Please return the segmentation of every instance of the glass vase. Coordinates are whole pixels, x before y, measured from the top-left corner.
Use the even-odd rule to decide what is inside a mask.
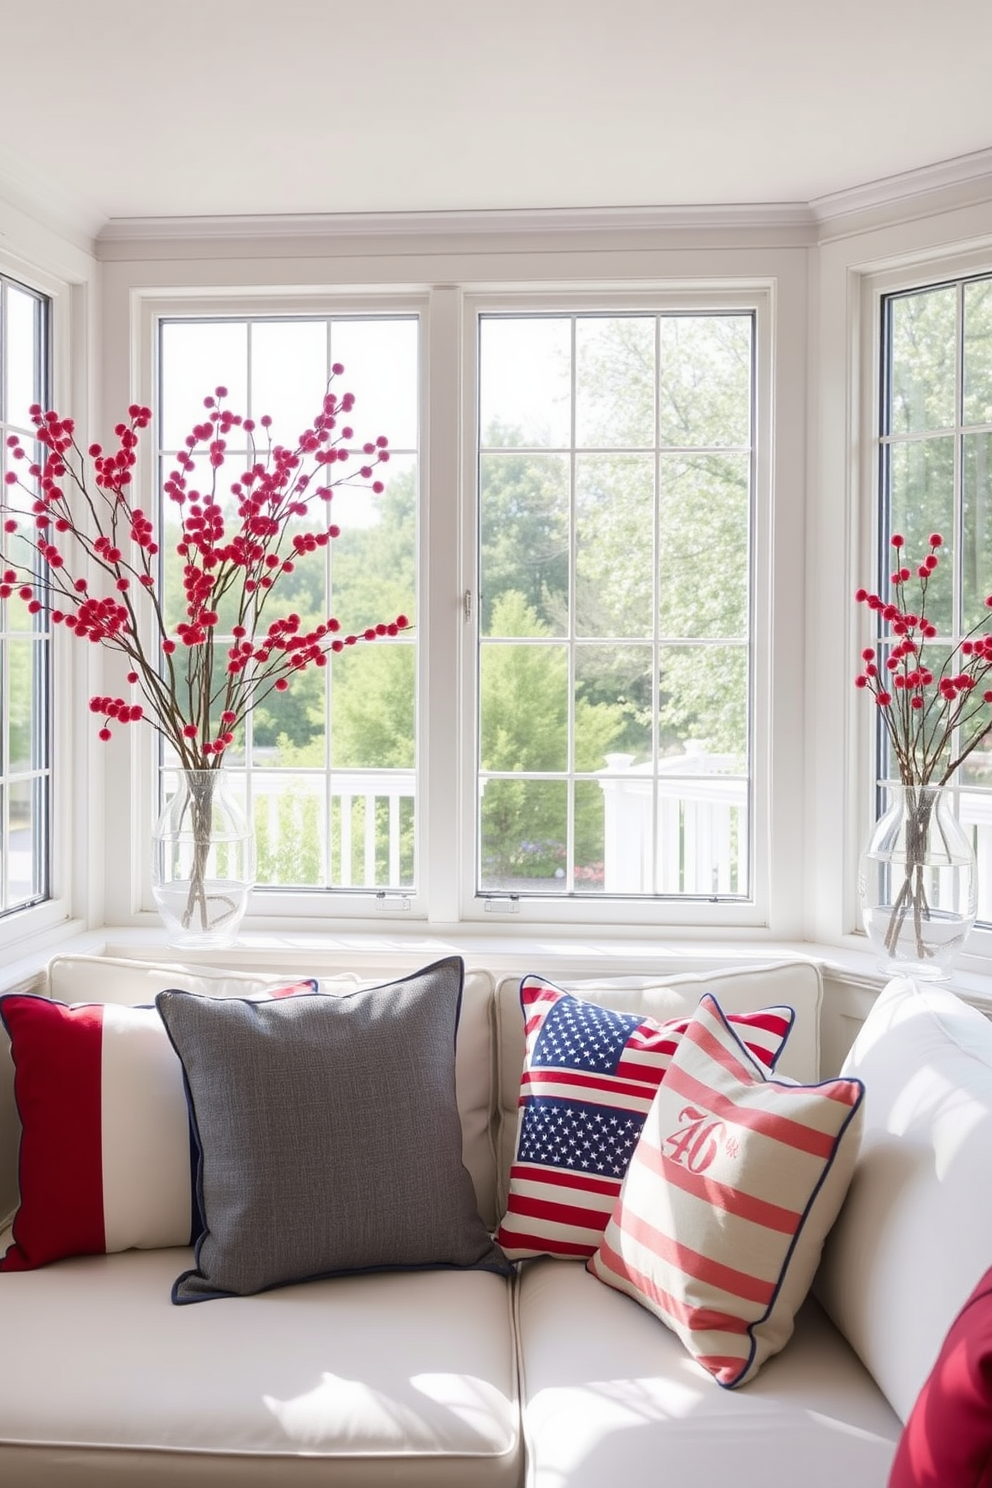
[[[153,833],[152,890],[171,945],[188,948],[213,948],[230,946],[235,941],[254,881],[255,861],[253,832],[233,789],[232,780],[223,769],[179,771],[177,789],[161,813]]]
[[[861,860],[859,883],[863,924],[872,946],[879,954],[882,971],[930,981],[947,980],[955,958],[973,926],[977,909],[977,865],[972,843],[955,815],[952,788],[889,783],[891,802],[873,830]]]

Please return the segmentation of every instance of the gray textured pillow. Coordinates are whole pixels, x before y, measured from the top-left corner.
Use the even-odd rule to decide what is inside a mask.
[[[198,1183],[205,1228],[195,1250],[196,1267],[177,1278],[172,1299],[179,1303],[250,1293],[318,1276],[353,1270],[447,1266],[511,1270],[479,1217],[471,1179],[462,1162],[462,1137],[454,1086],[455,1039],[463,976],[462,959],[453,956],[398,982],[339,996],[302,995],[270,1003],[214,999],[178,990],[160,992],[156,1004],[184,1069],[200,1154]]]

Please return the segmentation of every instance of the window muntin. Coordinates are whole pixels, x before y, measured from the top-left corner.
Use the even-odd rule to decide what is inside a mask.
[[[295,608],[305,626],[335,614],[348,632],[401,612],[416,620],[419,459],[419,319],[411,315],[296,315],[245,317],[166,317],[159,321],[160,488],[188,431],[203,415],[203,397],[223,385],[228,406],[254,419],[270,414],[274,441],[290,445],[318,411],[334,362],[346,368],[335,388],[354,392],[356,445],[381,433],[389,438],[390,462],[380,470],[384,492],[337,489],[332,514],[342,534],[326,548],[297,560],[293,574],[281,576],[273,617]],[[416,630],[330,657],[326,668],[310,668],[283,694],[273,693],[254,709],[224,764],[239,780],[255,832],[259,887],[412,892],[417,881]],[[163,505],[163,554],[167,619],[171,627],[183,617],[176,522],[166,501]],[[233,507],[229,486],[243,464],[232,433],[219,491]],[[174,759],[162,758],[166,793],[174,780]],[[219,635],[221,655],[233,637]]]
[[[0,600],[0,818],[2,825],[0,864],[0,916],[49,898],[51,868],[50,801],[52,771],[49,708],[51,638],[47,604],[32,616],[19,598]],[[29,410],[33,403],[50,404],[49,359],[50,309],[48,298],[0,274],[0,435],[2,439],[2,474],[18,472],[7,445],[8,438],[17,435],[26,451],[36,448]],[[33,566],[30,548],[16,532],[4,532],[3,550],[12,563]],[[33,524],[29,497],[15,485],[5,485],[7,502],[18,510],[23,500],[23,524]]]
[[[986,603],[992,586],[992,275],[961,277],[883,296],[878,518],[879,594],[889,591],[892,534],[902,533],[909,557],[925,556],[930,533],[941,532],[940,566],[928,588],[928,615],[939,630],[933,646],[951,651],[988,614]],[[992,743],[971,753],[951,783],[958,788],[958,814],[972,837],[979,859],[979,922],[992,926]],[[880,783],[897,775],[884,728],[876,737],[876,778]]]
[[[481,314],[479,322],[478,474],[479,558],[477,893],[484,894],[745,899],[752,895],[750,838],[752,657],[751,546],[754,493],[755,336],[752,312],[668,313]]]

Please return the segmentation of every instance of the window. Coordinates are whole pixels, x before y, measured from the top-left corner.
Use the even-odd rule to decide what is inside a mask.
[[[477,890],[481,895],[745,899],[751,894],[752,534],[753,530],[755,357],[753,313],[605,313],[482,315],[479,330],[478,485],[479,489],[478,812]]]
[[[416,618],[419,412],[419,322],[415,316],[303,315],[232,318],[163,318],[159,323],[160,490],[191,427],[203,419],[203,398],[222,384],[227,406],[256,421],[270,415],[272,440],[291,448],[318,411],[335,362],[345,369],[334,388],[355,394],[355,443],[384,434],[389,438],[390,460],[382,469],[383,493],[339,488],[333,498],[333,517],[342,534],[326,547],[296,559],[293,573],[280,575],[274,618],[297,612],[306,631],[334,614],[348,633],[402,613]],[[260,887],[355,890],[405,894],[417,877],[416,761],[416,631],[332,656],[327,667],[306,669],[285,692],[271,692],[251,713],[224,766],[239,778],[256,835],[257,876]],[[171,628],[184,619],[177,513],[166,499],[163,506],[166,619]],[[244,470],[248,451],[231,435],[217,495],[229,511],[237,504],[229,486]],[[219,655],[232,643],[229,616],[226,634],[218,634]],[[175,760],[161,759],[168,792]],[[209,489],[211,472],[204,466],[202,489]]]
[[[936,644],[950,651],[987,615],[986,598],[992,591],[992,276],[964,277],[882,298],[882,383],[879,458],[879,594],[889,589],[889,540],[894,533],[903,533],[909,555],[926,555],[930,532],[942,534],[940,577],[928,594],[928,612],[939,633]],[[957,773],[959,819],[971,831],[979,858],[979,920],[992,924],[992,745],[973,751]],[[893,774],[883,730],[876,745],[877,777],[883,781]]]
[[[795,874],[769,852],[773,573],[771,386],[773,320],[769,287],[572,295],[444,286],[302,296],[185,300],[148,295],[141,312],[155,351],[155,389],[161,493],[191,426],[203,420],[203,396],[224,385],[226,405],[257,420],[266,411],[281,442],[307,426],[334,362],[345,367],[336,389],[354,391],[356,442],[385,433],[392,453],[381,497],[335,495],[333,513],[342,535],[279,586],[306,622],[334,613],[349,630],[405,612],[416,625],[387,643],[336,657],[260,703],[226,755],[256,829],[260,888],[250,914],[276,922],[325,915],[332,890],[356,919],[402,912],[448,926],[514,913],[521,924],[769,925],[772,872]],[[163,549],[169,625],[183,620],[175,512],[163,498]],[[171,791],[176,761],[159,757],[159,798]],[[232,434],[219,490],[240,472]]]
[[[51,864],[50,823],[51,758],[48,708],[50,664],[49,618],[45,606],[32,616],[19,598],[0,599],[0,816],[2,823],[0,866],[0,916],[19,910],[49,897]],[[34,402],[49,405],[49,304],[45,297],[0,274],[0,428],[3,438],[3,475],[17,475],[19,468],[7,440],[17,439],[28,452],[34,445],[29,409]],[[3,533],[3,558],[12,565],[31,565],[30,552],[16,530]],[[17,484],[5,484],[6,501],[24,523],[33,523],[28,498]]]

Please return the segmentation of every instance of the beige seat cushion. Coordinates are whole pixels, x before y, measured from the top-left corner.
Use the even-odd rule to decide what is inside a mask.
[[[687,1352],[675,1334],[631,1299],[599,1283],[580,1263],[544,1258],[523,1262],[518,1301],[524,1438],[528,1459],[527,1488],[601,1488],[613,1482],[627,1488],[769,1488],[769,1484],[792,1488],[884,1488],[901,1425],[859,1361],[812,1299],[800,1311],[792,1340],[755,1380],[735,1392],[722,1389]]]
[[[280,1484],[316,1481],[370,1488],[383,1483],[464,1487],[517,1484],[520,1471],[510,1285],[492,1273],[434,1271],[351,1276],[193,1307],[175,1307],[169,1299],[172,1280],[189,1262],[189,1252],[177,1249],[67,1260],[34,1272],[0,1276],[0,1304],[5,1344],[0,1359],[0,1481],[28,1488],[57,1481],[66,1488],[110,1484]]]

